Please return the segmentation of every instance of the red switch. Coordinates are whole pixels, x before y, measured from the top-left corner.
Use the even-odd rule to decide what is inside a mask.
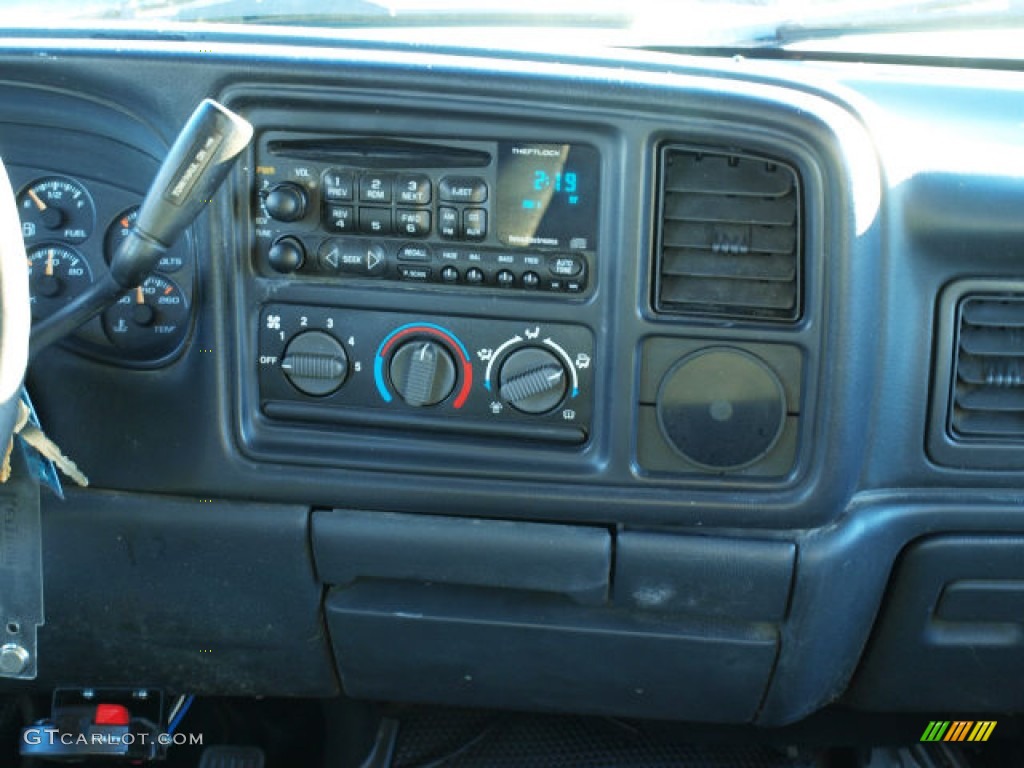
[[[94,725],[121,726],[126,726],[130,724],[130,715],[129,711],[125,706],[117,704],[99,704],[96,709],[94,720]]]

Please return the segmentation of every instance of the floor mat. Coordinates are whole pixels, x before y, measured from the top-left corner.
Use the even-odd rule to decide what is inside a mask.
[[[790,756],[786,751],[768,746],[679,743],[650,733],[630,722],[609,718],[445,711],[419,712],[402,716],[391,768],[583,768],[813,768],[814,759]]]

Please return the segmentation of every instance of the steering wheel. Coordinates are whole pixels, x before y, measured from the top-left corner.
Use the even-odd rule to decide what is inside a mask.
[[[5,167],[0,159],[0,459],[5,452],[16,422],[20,392],[27,366],[31,321],[27,260],[16,201]]]

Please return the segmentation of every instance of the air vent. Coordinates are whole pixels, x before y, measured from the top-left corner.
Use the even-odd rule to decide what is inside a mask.
[[[999,442],[1024,440],[1024,296],[970,296],[961,300],[954,366],[954,383],[949,421],[950,436],[958,440]]]
[[[794,321],[799,317],[801,297],[801,203],[798,176],[792,167],[767,158],[670,146],[661,150],[659,230],[657,236],[657,276],[654,308],[663,313],[781,321]]]

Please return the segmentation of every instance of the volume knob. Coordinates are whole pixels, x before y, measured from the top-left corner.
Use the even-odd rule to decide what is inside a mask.
[[[283,222],[292,222],[301,219],[306,213],[308,198],[306,191],[300,185],[290,182],[282,182],[273,186],[267,193],[264,200],[264,204],[267,214],[274,219]]]

